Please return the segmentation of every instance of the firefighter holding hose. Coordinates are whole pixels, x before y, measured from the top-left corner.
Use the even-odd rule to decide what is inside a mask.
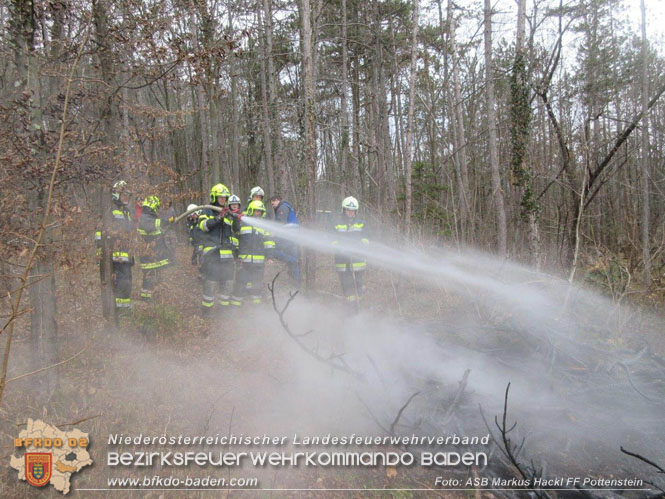
[[[234,276],[234,252],[237,241],[235,234],[239,229],[240,221],[236,218],[231,217],[227,203],[232,194],[225,185],[220,183],[213,186],[210,192],[210,204],[222,209],[218,212],[209,208],[202,211],[198,219],[199,236],[200,240],[199,250],[203,280],[203,289],[201,307],[203,316],[209,315],[215,305],[215,299],[222,309],[227,308],[230,304],[231,299],[230,295]]]

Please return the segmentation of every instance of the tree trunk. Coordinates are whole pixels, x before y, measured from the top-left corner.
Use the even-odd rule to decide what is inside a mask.
[[[305,144],[306,186],[306,219],[313,225],[316,219],[316,197],[315,186],[317,166],[316,149],[314,69],[313,64],[312,29],[311,23],[310,0],[300,0],[301,6],[301,32],[303,53],[302,57],[304,100]],[[308,290],[313,290],[315,282],[315,272],[316,268],[315,255],[314,251],[308,250],[306,254],[306,285]]]
[[[497,254],[504,259],[507,255],[507,236],[506,219],[498,156],[496,118],[496,104],[494,90],[494,74],[492,52],[491,0],[485,0],[484,21],[484,33],[485,55],[487,116],[489,141],[489,158],[492,180],[492,190],[494,202],[495,217],[497,226]]]
[[[518,12],[515,55],[511,77],[511,118],[512,148],[512,166],[514,181],[521,190],[521,215],[527,226],[527,237],[531,261],[539,270],[541,258],[540,238],[538,228],[538,215],[539,207],[533,191],[532,182],[532,169],[527,165],[528,147],[530,131],[529,127],[531,118],[528,77],[526,71],[526,52],[524,44],[526,17],[526,0],[518,0]]]
[[[349,134],[348,95],[348,51],[347,38],[348,34],[347,25],[347,0],[341,0],[342,16],[342,62],[341,75],[342,79],[341,98],[341,121],[340,168],[344,189],[348,189],[350,182],[353,177],[349,171],[349,145],[350,139]]]
[[[461,237],[463,241],[468,242],[472,241],[473,237],[472,221],[470,219],[468,167],[466,149],[466,138],[464,124],[463,105],[459,72],[459,59],[457,54],[456,37],[456,24],[452,9],[452,2],[449,1],[448,8],[449,35],[450,51],[452,55],[452,75],[453,83],[452,108],[454,140],[455,155],[457,159],[458,189]]]
[[[646,29],[646,15],[645,0],[641,0],[642,34],[642,110],[643,111],[641,138],[641,154],[642,206],[641,220],[643,253],[644,277],[644,284],[648,289],[651,284],[650,227],[650,196],[649,189],[650,185],[649,150],[648,96],[649,89],[648,80],[648,59]]]
[[[240,195],[240,188],[239,147],[239,136],[240,132],[238,114],[238,96],[236,76],[235,72],[237,67],[234,56],[232,56],[230,66],[231,94],[231,159],[232,187],[234,192]],[[234,36],[233,25],[233,14],[231,6],[229,4],[229,25],[232,37]]]
[[[351,157],[352,183],[353,187],[359,190],[361,194],[361,198],[365,199],[365,188],[364,175],[361,175],[360,142],[360,84],[359,57],[355,50],[352,59],[353,65],[352,73],[353,83],[351,88],[352,92],[352,128],[353,144]],[[357,2],[354,2],[354,13],[355,27],[354,31],[357,38],[359,27],[358,29],[359,17]]]
[[[262,23],[261,8],[257,10],[259,25],[263,24],[264,32],[260,39],[260,74],[262,121],[263,138],[264,152],[264,162],[268,184],[267,189],[271,196],[275,192],[272,145],[271,132],[271,125],[270,106],[268,94],[268,80],[270,76],[266,74],[266,58],[271,57],[266,49],[265,36],[265,23]]]
[[[282,132],[281,121],[281,116],[279,111],[277,95],[277,86],[279,82],[278,76],[275,72],[274,61],[273,38],[273,23],[272,0],[263,0],[265,31],[267,71],[269,112],[271,119],[272,137],[273,145],[272,149],[273,159],[273,172],[277,177],[274,182],[275,186],[283,196],[287,195],[288,185],[287,164],[283,157],[281,136]]]
[[[415,94],[417,51],[417,45],[419,14],[419,0],[414,0],[413,7],[411,46],[409,84],[409,102],[407,114],[407,136],[405,156],[405,219],[407,235],[409,235],[411,230],[412,194],[412,157],[414,149],[414,124]]]

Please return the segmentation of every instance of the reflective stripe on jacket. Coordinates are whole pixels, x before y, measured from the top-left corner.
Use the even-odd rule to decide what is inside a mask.
[[[238,256],[241,261],[248,263],[264,263],[266,259],[271,259],[275,244],[269,232],[265,229],[248,225],[243,222],[240,225],[238,240],[239,245],[238,252]]]
[[[352,242],[360,242],[364,244],[370,244],[367,235],[367,231],[364,222],[354,218],[350,220],[345,217],[334,226],[335,234],[332,244],[335,246],[345,241]],[[366,266],[366,260],[364,256],[359,255],[347,252],[335,252],[335,266],[336,270],[341,272],[346,271],[356,272],[365,270]]]

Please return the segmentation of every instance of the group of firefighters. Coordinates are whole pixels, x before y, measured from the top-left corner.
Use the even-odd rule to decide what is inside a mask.
[[[193,247],[192,264],[199,266],[202,288],[201,311],[205,317],[216,307],[241,307],[244,303],[261,304],[265,264],[277,259],[287,263],[289,273],[296,286],[300,286],[299,246],[286,238],[275,238],[255,220],[266,217],[267,211],[263,200],[265,195],[261,187],[252,187],[246,207],[242,208],[240,198],[221,183],[213,186],[210,192],[210,204],[214,209],[189,205],[187,211],[187,223],[190,243]],[[125,315],[131,308],[132,270],[135,260],[133,254],[133,236],[137,231],[140,238],[139,262],[142,272],[140,299],[150,301],[155,288],[161,280],[161,272],[171,263],[165,233],[176,220],[172,214],[160,217],[160,199],[155,195],[148,196],[143,200],[138,221],[134,224],[129,210],[130,192],[126,182],[121,180],[113,184],[111,213],[104,230],[98,229],[96,235],[99,256],[105,241],[109,250],[112,268],[111,282],[117,315]],[[335,254],[335,265],[346,300],[356,311],[363,291],[363,272],[366,267],[365,257],[338,250]],[[334,226],[335,235],[331,244],[338,245],[345,240],[369,244],[364,223],[357,217],[359,203],[353,196],[343,199],[340,219]],[[294,208],[277,194],[270,199],[274,214],[274,221],[294,230],[299,226]]]

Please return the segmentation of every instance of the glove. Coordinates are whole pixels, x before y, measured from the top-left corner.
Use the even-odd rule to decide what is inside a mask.
[[[175,221],[175,217],[172,216],[168,218],[168,222],[171,223],[173,223]]]

